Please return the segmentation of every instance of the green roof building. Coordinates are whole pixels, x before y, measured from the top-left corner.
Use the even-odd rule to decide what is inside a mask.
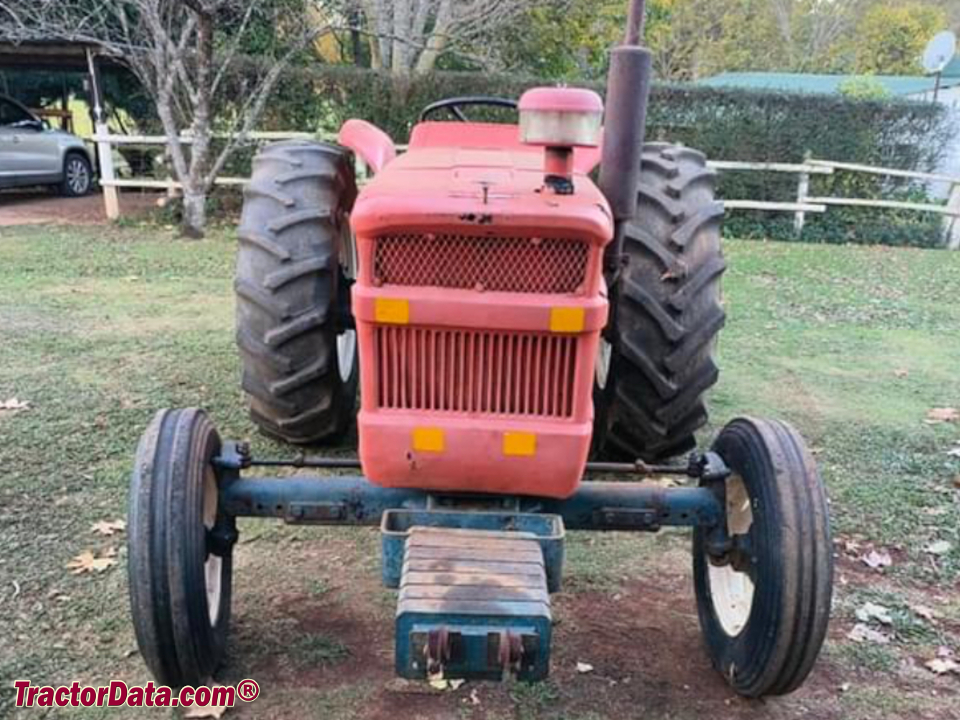
[[[734,88],[820,94],[838,94],[845,83],[866,77],[885,89],[889,96],[932,101],[936,78],[932,76],[908,76],[874,75],[869,76],[762,72],[728,72],[696,81],[697,85],[721,88]],[[960,106],[960,56],[955,56],[943,71],[937,100],[947,105]]]

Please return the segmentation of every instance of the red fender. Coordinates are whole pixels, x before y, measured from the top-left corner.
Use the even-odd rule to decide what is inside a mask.
[[[338,143],[350,149],[364,161],[375,175],[385,166],[396,157],[396,148],[391,138],[383,131],[374,125],[366,121],[357,119],[350,119],[344,123],[338,134]]]

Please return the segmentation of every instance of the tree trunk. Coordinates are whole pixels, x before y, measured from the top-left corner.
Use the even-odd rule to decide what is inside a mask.
[[[185,237],[193,239],[203,239],[206,220],[206,193],[195,189],[185,187],[183,191],[182,208],[181,234]]]
[[[196,90],[191,100],[193,105],[192,140],[189,174],[184,183],[182,233],[185,237],[198,239],[203,237],[206,219],[206,204],[207,188],[203,180],[208,164],[211,141],[211,113],[210,104],[213,57],[213,16],[207,12],[198,15],[196,59]]]

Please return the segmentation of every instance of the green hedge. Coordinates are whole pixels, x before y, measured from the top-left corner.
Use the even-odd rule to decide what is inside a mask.
[[[713,159],[776,162],[801,162],[808,152],[814,157],[922,171],[934,171],[955,131],[941,105],[900,101],[854,100],[842,96],[797,94],[655,84],[648,119],[647,139],[669,140],[700,149]],[[331,66],[317,70],[288,72],[263,125],[269,129],[320,129],[333,132],[346,118],[357,117],[371,121],[404,143],[421,109],[434,100],[459,95],[494,95],[517,98],[528,87],[550,83],[536,78],[467,73],[441,73],[399,82],[389,76],[351,67]],[[824,242],[876,242],[898,245],[935,246],[942,242],[941,219],[939,215],[872,209],[831,207],[825,214],[809,214],[802,240]],[[845,196],[925,199],[925,189],[919,184],[857,173],[838,172],[831,176],[813,176],[810,194]],[[719,189],[721,197],[788,201],[795,200],[797,177],[789,173],[722,172]],[[727,235],[794,240],[791,214],[738,211],[727,216]]]
[[[880,100],[856,100],[841,96],[722,89],[682,85],[654,85],[648,119],[647,139],[669,140],[700,149],[713,159],[770,162],[801,162],[807,152],[814,157],[922,171],[934,171],[957,130],[942,106],[926,103]],[[493,95],[516,98],[529,87],[551,83],[538,78],[469,73],[436,73],[403,81],[365,69],[330,65],[310,69],[294,68],[285,73],[259,127],[266,130],[321,130],[333,133],[345,119],[358,116],[380,126],[398,142],[404,142],[421,109],[435,100],[458,95]],[[942,242],[941,217],[935,214],[873,209],[832,207],[824,214],[809,214],[802,240],[822,242],[863,242],[934,247]],[[811,182],[811,194],[857,197],[926,200],[925,188],[916,182],[839,171],[831,176],[815,175]],[[794,201],[797,179],[793,174],[725,171],[720,176],[719,194],[725,198]],[[728,214],[724,231],[731,236],[794,240],[791,214],[738,211]],[[250,152],[239,154],[226,170],[231,174],[249,173]],[[226,97],[243,98],[247,93],[243,74],[236,75]],[[119,92],[113,100],[137,113],[129,92]],[[230,116],[229,104],[220,113]],[[603,85],[592,85],[602,94]]]

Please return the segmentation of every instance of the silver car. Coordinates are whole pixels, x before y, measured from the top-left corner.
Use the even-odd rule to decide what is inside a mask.
[[[84,142],[79,138],[65,131],[53,129],[44,121],[38,118],[22,105],[8,97],[0,95],[0,188],[46,185],[57,185],[62,194],[68,196],[81,196],[89,192],[93,182],[92,163]]]

